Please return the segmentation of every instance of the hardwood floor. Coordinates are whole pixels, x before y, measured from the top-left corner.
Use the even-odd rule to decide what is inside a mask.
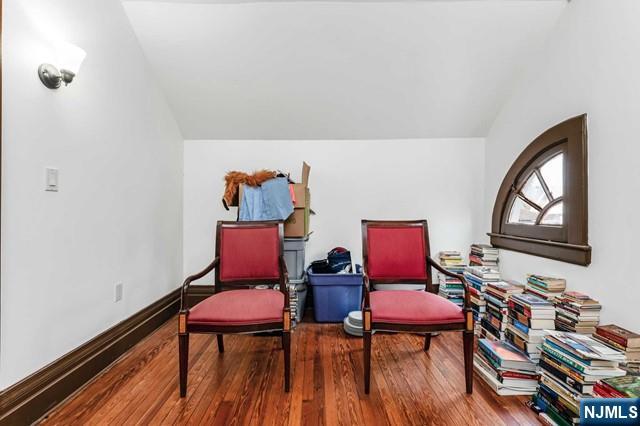
[[[424,338],[414,335],[375,334],[373,340],[371,394],[366,396],[363,389],[362,340],[345,335],[340,324],[301,323],[292,335],[292,388],[290,393],[283,393],[283,360],[279,337],[240,335],[225,335],[225,354],[218,354],[214,335],[191,335],[189,380],[187,397],[180,400],[178,389],[178,363],[176,321],[171,320],[134,348],[115,364],[41,422],[46,425],[193,424],[221,425],[232,424],[264,424],[275,425],[322,424],[465,425],[538,424],[536,417],[525,405],[526,397],[498,397],[476,376],[474,382],[474,395],[464,394],[464,377],[462,365],[462,337],[460,333],[444,333],[433,338],[429,353],[422,352]]]

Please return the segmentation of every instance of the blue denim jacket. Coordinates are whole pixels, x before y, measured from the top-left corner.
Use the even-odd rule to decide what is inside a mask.
[[[280,220],[285,220],[292,214],[294,209],[290,194],[288,181],[285,177],[271,179],[265,182],[260,187],[245,186],[243,190],[243,198],[240,206],[239,217],[240,221]]]

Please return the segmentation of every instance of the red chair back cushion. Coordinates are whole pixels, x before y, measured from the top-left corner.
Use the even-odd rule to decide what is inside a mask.
[[[280,275],[279,261],[280,249],[279,231],[277,226],[234,227],[223,227],[220,232],[220,280],[225,281],[263,279],[278,279]]]
[[[427,276],[424,227],[420,226],[403,226],[393,227],[368,225],[367,230],[367,273],[371,279],[389,279],[426,280]]]

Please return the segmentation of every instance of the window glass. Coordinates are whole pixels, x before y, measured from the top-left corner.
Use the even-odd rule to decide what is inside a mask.
[[[510,223],[523,224],[534,225],[538,216],[539,211],[534,208],[529,204],[524,201],[519,197],[515,197],[511,208],[508,221]]]
[[[559,202],[552,206],[544,215],[540,223],[544,225],[563,225],[563,202]]]
[[[523,187],[522,192],[524,196],[539,206],[542,207],[546,206],[550,201],[547,196],[542,185],[539,180],[537,174],[533,173],[528,179]]]
[[[563,195],[563,154],[561,153],[548,160],[540,169],[540,173],[555,200]]]

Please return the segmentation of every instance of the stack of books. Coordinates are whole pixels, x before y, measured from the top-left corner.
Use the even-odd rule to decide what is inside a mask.
[[[486,290],[488,283],[492,282],[496,282],[500,280],[500,275],[498,270],[488,267],[474,266],[470,266],[465,269],[464,275],[469,285],[470,301],[475,320],[479,323],[484,316],[486,309],[486,303],[484,299],[484,294]]]
[[[621,367],[630,374],[636,375],[640,374],[640,334],[628,330],[613,324],[597,326],[593,337],[600,342],[605,344],[610,347],[623,352],[626,358]]]
[[[481,319],[480,336],[495,340],[504,340],[504,333],[509,322],[508,317],[509,312],[508,307],[508,302],[511,296],[515,294],[520,294],[524,292],[524,285],[513,281],[499,281],[488,283],[484,296],[486,304],[486,308],[485,317]]]
[[[461,280],[449,277],[444,274],[440,273],[438,275],[439,287],[439,295],[460,306],[463,306],[464,290]],[[439,263],[444,269],[457,274],[463,274],[466,266],[460,252],[458,251],[443,251],[439,253]]]
[[[556,318],[555,325],[557,330],[581,333],[582,334],[593,334],[596,330],[596,326],[599,324],[600,314],[602,307],[598,302],[587,295],[576,291],[565,291],[560,297],[555,300],[556,308]]]
[[[486,244],[472,244],[470,248],[469,261],[469,266],[485,266],[490,267],[497,268],[499,259],[499,251],[498,249]]]
[[[540,347],[546,333],[545,330],[554,329],[555,323],[555,308],[552,303],[531,293],[513,294],[508,301],[509,321],[505,331],[505,339],[526,354],[532,361],[536,362],[539,360],[541,351]]]
[[[640,376],[632,376],[629,375],[625,376],[599,380],[594,386],[593,395],[597,397],[608,398],[640,398]]]
[[[461,265],[465,266],[464,265],[464,261],[459,251],[448,250],[450,251],[443,251],[439,252],[439,261],[440,265],[447,269],[449,267],[453,267]]]
[[[530,274],[527,278],[526,291],[537,295],[548,300],[552,301],[557,297],[561,296],[566,288],[566,280],[561,278],[556,278]]]
[[[592,397],[594,392],[594,386],[598,380],[602,380],[613,377],[625,376],[625,372],[617,367],[625,355],[600,343],[587,335],[557,331],[549,331],[542,346],[542,355],[540,361],[540,371],[541,375],[538,391],[532,400],[535,406],[558,424],[573,424],[578,423],[580,416],[580,399]]]
[[[531,395],[535,394],[539,378],[536,365],[509,344],[505,342],[492,341],[487,339],[479,339],[478,344],[478,351],[474,356],[474,368],[481,378],[499,395]]]

